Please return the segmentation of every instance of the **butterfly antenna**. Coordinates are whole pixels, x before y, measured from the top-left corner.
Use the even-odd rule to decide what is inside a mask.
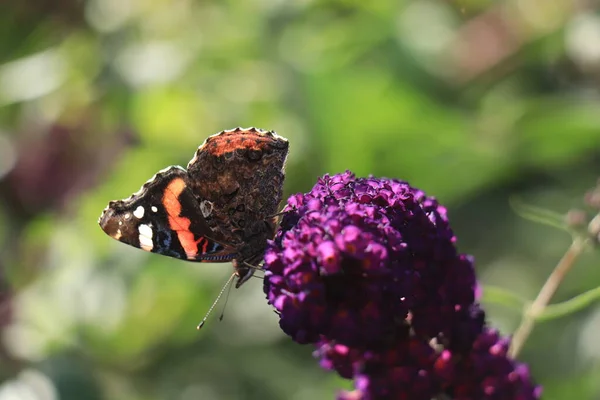
[[[276,217],[287,214],[288,213],[295,210],[283,210],[279,212],[268,216],[264,219],[268,219]]]
[[[200,330],[204,325],[207,319],[224,293],[229,286],[230,289],[230,286],[235,276],[237,276],[235,271],[227,281],[219,293],[217,297],[208,310],[206,314],[200,323],[198,324],[197,329]],[[219,319],[222,319],[222,315],[221,318]]]
[[[227,294],[225,298],[225,300],[221,313],[219,317],[219,321],[222,321],[224,317],[224,313],[228,302],[232,286],[233,285],[229,284],[231,282],[231,278],[228,282],[228,287]],[[235,272],[234,275],[236,275]]]

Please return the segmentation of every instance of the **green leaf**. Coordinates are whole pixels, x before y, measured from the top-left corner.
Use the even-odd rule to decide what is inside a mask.
[[[513,196],[509,201],[510,205],[517,214],[525,219],[545,225],[557,228],[571,233],[571,231],[566,224],[565,221],[564,215],[547,209],[526,204],[517,197]]]
[[[581,294],[569,300],[547,306],[543,313],[535,319],[538,321],[545,321],[569,315],[582,309],[590,305],[596,301],[600,300],[600,287],[597,287]]]
[[[525,299],[510,291],[503,288],[491,286],[484,285],[483,290],[483,294],[481,300],[482,302],[490,304],[495,304],[503,306],[509,308],[514,309],[521,313],[525,307],[529,302]]]

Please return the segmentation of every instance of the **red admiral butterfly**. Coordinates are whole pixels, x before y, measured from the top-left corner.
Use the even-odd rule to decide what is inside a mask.
[[[284,179],[284,167],[288,151],[289,141],[273,132],[254,128],[237,128],[220,132],[207,138],[198,149],[186,169],[178,166],[172,166],[160,171],[129,198],[110,202],[99,219],[99,223],[104,232],[119,241],[144,250],[189,261],[204,262],[232,262],[237,279],[236,288],[240,286],[251,277],[262,259],[268,239],[273,239],[277,221],[276,215],[281,198]]]

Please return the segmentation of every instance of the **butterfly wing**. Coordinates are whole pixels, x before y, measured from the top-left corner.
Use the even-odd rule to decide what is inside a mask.
[[[237,253],[233,246],[228,246],[218,233],[210,228],[206,222],[202,208],[191,191],[187,171],[179,166],[172,166],[161,171],[151,179],[136,193],[127,199],[115,201],[111,201],[100,217],[99,223],[104,232],[115,239],[135,247],[148,251],[185,260],[204,262],[225,262],[234,259]]]

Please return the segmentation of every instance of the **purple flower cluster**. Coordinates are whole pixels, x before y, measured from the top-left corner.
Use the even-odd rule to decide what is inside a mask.
[[[526,367],[506,357],[508,342],[485,326],[485,314],[477,303],[478,288],[472,258],[458,253],[455,246],[456,239],[449,225],[445,208],[422,192],[399,180],[355,177],[352,173],[321,177],[309,193],[290,197],[278,234],[266,250],[264,290],[269,301],[280,314],[280,327],[298,343],[317,345],[315,353],[323,367],[337,371],[343,378],[354,379],[355,391],[340,393],[339,399],[395,399],[428,400],[433,398],[526,400],[539,398],[541,391],[531,383]]]

